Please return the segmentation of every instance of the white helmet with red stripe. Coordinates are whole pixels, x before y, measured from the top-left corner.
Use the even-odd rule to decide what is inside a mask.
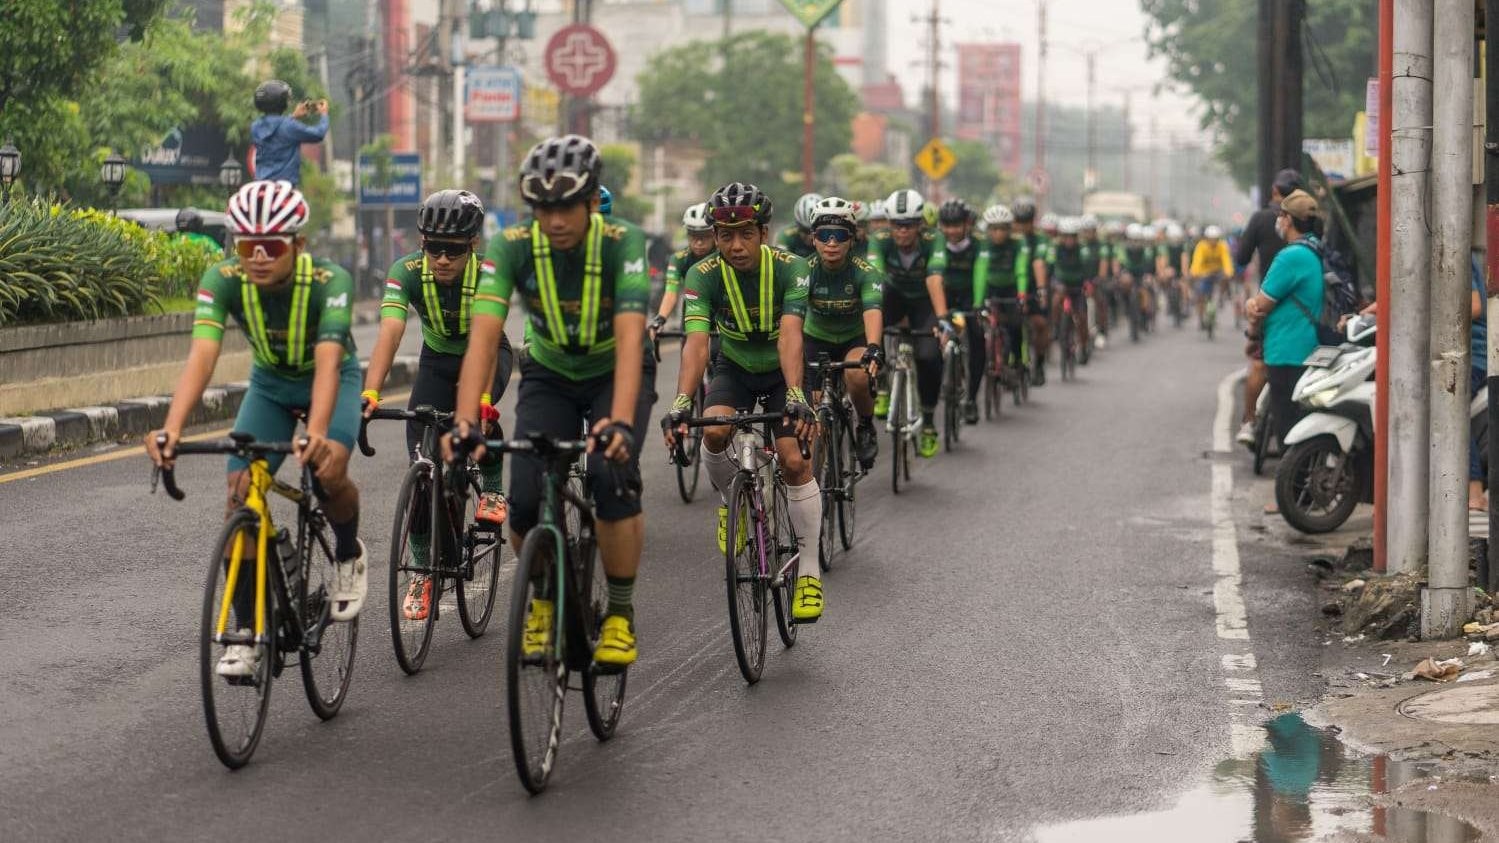
[[[242,186],[229,202],[227,212],[227,224],[231,233],[238,235],[283,235],[296,234],[307,223],[310,213],[309,207],[302,193],[289,181],[253,181]]]

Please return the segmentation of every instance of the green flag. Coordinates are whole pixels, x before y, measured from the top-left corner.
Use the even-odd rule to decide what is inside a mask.
[[[815,27],[837,8],[843,0],[779,0],[785,7],[806,26],[810,28]]]

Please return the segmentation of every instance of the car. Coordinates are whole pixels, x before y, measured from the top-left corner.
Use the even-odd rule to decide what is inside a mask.
[[[181,209],[175,208],[135,208],[116,211],[119,218],[129,220],[149,230],[171,233],[176,232],[176,218]],[[226,216],[223,212],[196,209],[204,224],[203,233],[222,244],[227,242]]]

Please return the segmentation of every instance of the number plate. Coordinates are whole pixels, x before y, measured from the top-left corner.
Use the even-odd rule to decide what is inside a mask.
[[[1319,346],[1304,362],[1305,366],[1313,368],[1329,368],[1341,354],[1341,348],[1333,346]]]

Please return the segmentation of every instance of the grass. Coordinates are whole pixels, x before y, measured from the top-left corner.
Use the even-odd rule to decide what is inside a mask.
[[[157,306],[162,314],[182,312],[190,312],[196,309],[196,301],[194,297],[184,296],[177,296],[173,297],[163,297],[158,300]]]

